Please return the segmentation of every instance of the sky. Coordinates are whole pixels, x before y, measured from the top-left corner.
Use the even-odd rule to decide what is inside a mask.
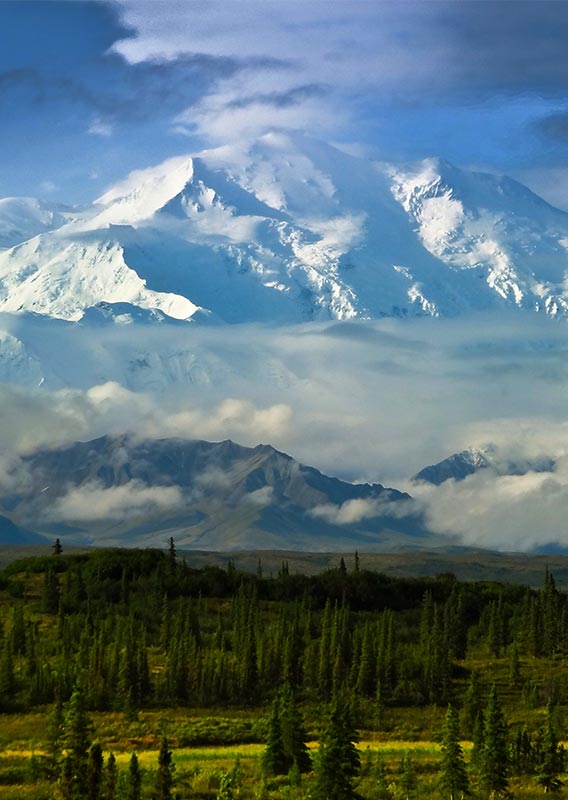
[[[556,204],[568,207],[568,2],[467,1],[347,2],[256,0],[3,0],[0,4],[0,196],[30,195],[61,203],[78,204],[90,201],[131,170],[236,138],[248,138],[275,128],[300,130],[340,145],[344,149],[388,161],[406,161],[436,155],[462,166],[513,175]]]

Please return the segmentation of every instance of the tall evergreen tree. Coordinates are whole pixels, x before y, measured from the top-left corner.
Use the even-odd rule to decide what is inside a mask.
[[[497,694],[495,685],[493,685],[490,694],[485,716],[483,743],[479,768],[479,777],[481,786],[494,798],[507,793],[508,789],[509,759],[507,727],[502,709]]]
[[[466,731],[469,735],[473,734],[476,721],[482,709],[482,702],[481,689],[479,681],[479,675],[477,670],[472,670],[469,683],[466,692],[463,704],[463,723]]]
[[[484,742],[485,720],[483,712],[479,711],[474,724],[472,734],[472,744],[471,763],[478,775],[480,773],[483,760]]]
[[[153,800],[173,800],[173,796],[172,792],[174,784],[174,775],[175,767],[173,760],[172,752],[169,747],[169,743],[167,738],[163,737],[161,741],[160,749],[158,757],[158,767],[156,775],[155,788],[153,796]]]
[[[312,769],[312,763],[307,744],[307,736],[301,712],[297,704],[295,696],[291,687],[288,683],[281,692],[280,715],[280,723],[284,753],[290,770],[295,762],[301,774],[308,772]]]
[[[104,761],[101,747],[99,743],[95,742],[90,747],[88,755],[88,800],[101,800],[103,772],[103,765]]]
[[[72,769],[72,789],[73,797],[82,800],[88,796],[88,757],[92,734],[92,726],[85,707],[84,697],[82,689],[78,685],[66,706],[64,718],[64,743],[69,755]]]
[[[467,793],[469,789],[469,782],[466,769],[463,751],[459,739],[459,726],[458,715],[451,705],[449,705],[446,714],[441,744],[442,756],[440,782],[440,786],[444,794],[453,800]]]
[[[328,699],[331,691],[332,669],[331,648],[332,608],[328,598],[322,615],[321,626],[321,634],[319,648],[318,671],[318,678],[317,685],[322,698]]]
[[[336,699],[331,706],[328,722],[322,734],[315,766],[315,782],[313,796],[314,800],[355,800],[358,796],[354,786],[355,779],[359,773],[360,767],[360,756],[355,744],[358,740],[358,735],[353,725],[351,709],[344,699]]]
[[[116,759],[113,753],[111,752],[108,757],[104,773],[104,800],[117,800],[117,790],[118,776],[117,772]]]
[[[288,760],[285,755],[283,741],[280,715],[281,709],[281,700],[279,695],[272,702],[271,716],[268,727],[268,732],[266,746],[261,758],[263,770],[270,775],[286,774],[289,768]]]
[[[174,537],[170,537],[168,541],[168,567],[171,574],[174,575],[176,571],[177,563],[177,556]]]
[[[547,717],[545,725],[541,732],[541,752],[542,754],[540,762],[536,767],[537,775],[537,782],[544,788],[545,792],[559,792],[563,785],[563,781],[559,777],[564,770],[563,757],[564,755],[562,747],[559,745],[558,736],[554,723],[552,706],[549,702],[547,709]]]
[[[49,768],[50,774],[54,777],[58,775],[63,741],[64,722],[63,705],[60,692],[57,692],[55,700],[48,720],[47,729],[47,751],[49,762]]]
[[[141,800],[142,796],[142,777],[138,759],[136,753],[132,753],[129,764],[127,790],[127,800]]]

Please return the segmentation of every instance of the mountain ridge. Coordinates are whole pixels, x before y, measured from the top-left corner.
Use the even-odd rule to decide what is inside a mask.
[[[190,320],[201,312],[228,323],[270,320],[287,323],[319,319],[380,318],[386,316],[455,316],[470,310],[521,308],[560,317],[568,316],[568,291],[564,286],[568,267],[568,214],[553,207],[513,179],[463,170],[435,158],[402,168],[350,156],[326,144],[301,135],[268,134],[257,140],[170,159],[156,166],[136,171],[103,194],[94,205],[42,228],[32,201],[29,237],[0,252],[0,310],[16,313],[31,311],[76,321],[97,303],[130,303],[144,310],[156,309],[175,319]],[[4,227],[0,200],[0,241]],[[22,223],[22,237],[29,229]]]
[[[39,451],[22,457],[17,467],[20,476],[18,493],[0,487],[0,508],[14,523],[27,526],[43,536],[58,536],[71,543],[105,545],[111,544],[154,545],[157,537],[173,535],[182,547],[208,549],[267,547],[309,549],[336,549],[357,544],[373,549],[411,545],[418,548],[434,540],[408,494],[376,484],[351,484],[302,464],[267,444],[248,448],[227,440],[215,443],[177,438],[152,440],[125,435],[110,436]]]
[[[438,486],[449,480],[461,481],[482,470],[489,472],[493,477],[506,476],[521,476],[531,472],[548,472],[553,473],[556,467],[554,459],[545,455],[534,458],[511,458],[503,455],[498,448],[492,445],[481,448],[469,448],[449,456],[441,461],[423,468],[411,478],[412,483],[423,482]]]

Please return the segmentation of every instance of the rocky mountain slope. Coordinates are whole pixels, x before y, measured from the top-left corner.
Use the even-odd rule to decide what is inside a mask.
[[[56,536],[74,543],[153,545],[173,535],[181,547],[208,549],[246,548],[328,550],[357,547],[368,550],[424,546],[437,540],[427,530],[409,495],[375,484],[351,484],[323,474],[264,444],[250,449],[228,441],[216,443],[175,439],[138,441],[132,437],[105,437],[56,449],[39,451],[18,463],[20,491],[0,486],[0,509],[12,520],[50,538]]]

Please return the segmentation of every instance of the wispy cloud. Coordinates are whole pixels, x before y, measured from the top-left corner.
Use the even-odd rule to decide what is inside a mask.
[[[350,500],[338,505],[328,504],[317,506],[311,511],[311,517],[322,519],[330,523],[343,526],[353,525],[365,520],[386,516],[397,518],[410,517],[416,515],[418,507],[412,499],[394,502],[378,498],[374,499],[359,498]]]
[[[360,101],[366,105],[379,95],[391,103],[396,95],[401,103],[430,103],[436,93],[439,99],[456,105],[529,91],[539,95],[562,95],[568,82],[568,60],[564,51],[568,25],[568,10],[564,4],[551,2],[525,3],[493,2],[489,14],[485,3],[424,2],[330,3],[321,1],[286,4],[248,0],[237,4],[173,2],[157,5],[149,0],[120,0],[123,22],[135,33],[113,47],[133,65],[151,60],[166,63],[189,54],[219,58],[261,59],[270,56],[289,66],[284,71],[259,63],[213,82],[200,102],[179,117],[181,121],[221,139],[222,128],[213,124],[219,118],[239,131],[262,130],[271,125],[264,111],[273,110],[272,127],[295,127],[312,130],[317,120],[328,129],[334,112],[338,126],[347,114],[353,119],[361,115]],[[306,91],[301,87],[317,87],[316,92]]]
[[[91,522],[99,520],[109,520],[115,522],[131,518],[138,518],[161,511],[173,513],[183,507],[185,501],[180,488],[172,486],[148,486],[138,481],[131,481],[120,486],[108,487],[95,483],[91,483],[71,490],[55,502],[49,511],[50,517],[55,520],[71,523]]]

